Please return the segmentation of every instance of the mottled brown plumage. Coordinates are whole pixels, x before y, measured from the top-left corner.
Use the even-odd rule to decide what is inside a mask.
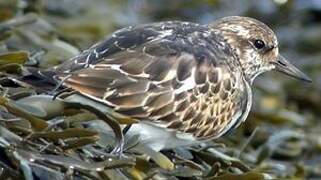
[[[78,56],[54,69],[59,80],[65,79],[63,84],[91,98],[104,103],[120,113],[175,133],[180,134],[191,135],[192,141],[216,138],[235,128],[246,119],[251,106],[252,96],[250,85],[256,76],[261,73],[275,68],[279,62],[279,58],[276,38],[272,30],[262,23],[250,18],[240,17],[229,17],[217,21],[209,25],[201,25],[193,23],[175,21],[150,24],[126,28],[119,30],[103,41],[95,45]],[[160,149],[173,146],[174,145],[163,145]]]

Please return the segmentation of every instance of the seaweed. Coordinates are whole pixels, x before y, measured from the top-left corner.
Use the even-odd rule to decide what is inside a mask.
[[[8,1],[0,0],[0,158],[0,179],[141,179],[278,179],[296,179],[321,178],[321,142],[320,138],[321,128],[320,120],[321,104],[321,68],[319,41],[321,36],[319,15],[321,6],[300,6],[298,1],[291,2],[269,1],[269,8],[261,1],[236,2],[231,0],[223,1],[178,1],[170,8],[166,5],[172,2],[167,0],[161,3],[154,1],[107,1],[103,0],[87,1],[83,0],[29,1],[18,0]],[[76,93],[63,92],[54,98],[47,90],[39,89],[19,80],[30,68],[45,69],[58,64],[76,55],[81,51],[118,28],[144,22],[172,19],[188,20],[206,23],[226,14],[249,15],[271,24],[279,36],[282,52],[287,52],[291,58],[299,59],[296,63],[307,71],[314,79],[313,85],[304,85],[291,80],[274,75],[264,76],[256,82],[254,107],[247,121],[233,133],[214,141],[203,143],[197,146],[183,147],[157,152],[141,144],[139,135],[130,137],[123,136],[122,127],[137,123],[137,120],[123,116],[106,107]]]

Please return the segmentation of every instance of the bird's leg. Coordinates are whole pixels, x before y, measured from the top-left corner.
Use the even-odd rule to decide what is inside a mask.
[[[66,92],[70,91],[71,90],[73,89],[71,88],[66,88],[64,89],[63,89],[57,92],[53,92],[55,93],[51,95],[53,95],[52,100],[54,100],[58,97]],[[73,94],[75,91],[72,91]],[[54,91],[50,92],[50,93],[54,93],[52,92]],[[70,95],[72,94],[67,94]]]
[[[56,90],[57,92],[58,90],[63,84],[67,79],[71,77],[71,74],[68,75],[61,80],[55,87],[54,89],[49,92],[49,94],[52,94],[50,95],[55,94],[56,94]]]
[[[236,157],[239,158],[240,158],[242,154],[245,150],[250,144],[255,137],[259,131],[260,129],[258,125],[251,134],[250,136],[242,146],[239,152]]]
[[[112,116],[107,114],[108,115],[106,115],[109,120],[109,126],[113,128],[114,130],[116,141],[116,145],[112,151],[111,150],[111,154],[114,154],[118,156],[119,158],[124,157],[125,157],[123,153],[124,145],[124,137],[123,132],[120,127],[119,124],[116,119]],[[118,125],[116,126],[115,127],[115,122]]]
[[[115,155],[119,158],[126,157],[123,153],[124,145],[124,139],[121,139],[120,142],[117,143],[117,144],[111,152],[111,154]]]
[[[126,125],[124,129],[122,131],[123,135],[124,135],[128,132],[132,125],[133,124],[128,124],[130,125]]]
[[[87,110],[92,113],[98,118],[102,120],[110,126],[114,133],[116,141],[116,145],[114,149],[112,150],[111,154],[116,154],[120,157],[123,156],[122,151],[123,153],[124,142],[124,138],[121,127],[120,126],[116,118],[110,114],[108,113],[104,113],[95,107],[88,105],[76,102],[73,102],[65,101],[66,106],[68,107],[82,109]]]

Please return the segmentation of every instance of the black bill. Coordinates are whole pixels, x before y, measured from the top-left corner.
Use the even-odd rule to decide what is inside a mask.
[[[275,69],[280,72],[284,73],[288,75],[303,81],[310,82],[312,82],[312,80],[305,74],[293,65],[287,60],[282,56],[280,54],[279,57],[276,63],[275,64],[276,68]]]

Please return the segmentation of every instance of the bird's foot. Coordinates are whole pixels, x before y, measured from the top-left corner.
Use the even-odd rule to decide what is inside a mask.
[[[123,152],[124,148],[124,142],[118,142],[117,144],[111,152],[111,153],[109,154],[114,155],[120,159],[123,158],[127,158],[126,154],[125,156]]]

